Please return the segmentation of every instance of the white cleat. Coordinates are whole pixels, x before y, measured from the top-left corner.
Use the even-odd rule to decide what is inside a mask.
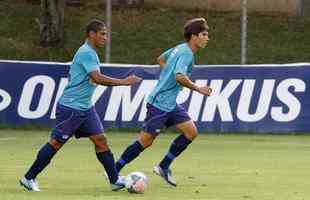
[[[117,179],[116,183],[112,184],[114,183],[110,183],[111,190],[113,191],[117,191],[123,189],[125,186],[125,181],[126,181],[124,176],[118,176],[118,181]],[[105,172],[104,171],[104,175],[107,180],[108,182],[109,180],[109,178],[107,173]]]
[[[153,170],[154,173],[160,176],[169,184],[175,187],[177,186],[177,184],[172,175],[172,173],[170,169],[164,169],[162,168],[158,165],[154,167]]]
[[[126,182],[125,177],[121,176],[119,176],[117,181],[113,184],[111,182],[110,186],[111,184],[111,190],[113,191],[117,191],[122,189],[126,187],[125,186]]]
[[[22,177],[19,182],[20,182],[20,185],[27,189],[27,190],[32,191],[38,192],[42,190],[39,189],[39,186],[36,180],[35,179],[31,179],[29,180],[24,177]]]

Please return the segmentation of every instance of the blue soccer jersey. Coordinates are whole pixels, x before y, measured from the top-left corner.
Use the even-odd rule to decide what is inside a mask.
[[[86,42],[78,49],[75,55],[71,64],[68,77],[69,81],[65,88],[63,93],[59,100],[59,103],[65,106],[67,106],[75,109],[84,111],[92,107],[91,99],[93,94],[96,87],[96,84],[91,81],[89,74],[91,72],[100,69],[100,63],[98,55],[96,51]]]
[[[181,85],[177,83],[176,78],[176,74],[179,73],[189,76],[192,70],[194,63],[194,58],[192,50],[191,50],[186,42],[175,47],[170,49],[163,53],[160,57],[165,58],[163,59],[167,62],[161,72],[159,79],[155,87],[149,96],[147,101],[154,106],[164,111],[169,112],[173,110],[176,106],[176,99],[179,93],[182,89]]]

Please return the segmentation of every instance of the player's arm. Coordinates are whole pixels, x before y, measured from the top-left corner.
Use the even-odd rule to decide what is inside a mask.
[[[165,58],[161,56],[160,55],[157,59],[157,61],[161,69],[165,66],[166,62]]]
[[[112,77],[102,74],[99,70],[95,70],[95,71],[90,72],[90,76],[93,82],[97,84],[108,86],[114,86],[127,85],[131,85],[139,82],[142,80],[141,78],[134,75],[131,75],[123,79],[112,78]]]
[[[211,88],[207,86],[203,86],[201,87],[197,86],[194,82],[189,79],[189,77],[181,73],[177,73],[176,76],[176,81],[181,85],[184,87],[185,87],[198,92],[204,95],[209,96],[211,94],[212,90]]]
[[[185,87],[198,92],[204,95],[208,96],[211,94],[212,90],[212,89],[207,86],[198,87],[193,81],[191,81],[187,75],[188,73],[188,69],[193,63],[193,56],[192,54],[184,53],[179,55],[179,58],[176,64],[176,67],[174,72],[175,74],[175,78],[178,83],[184,87]]]
[[[157,58],[157,62],[159,65],[161,69],[165,67],[164,66],[166,65],[167,60],[171,53],[173,49],[172,47],[171,49],[169,49],[163,53]]]
[[[100,65],[99,60],[96,55],[90,52],[83,52],[79,54],[79,58],[81,63],[86,71],[89,75],[91,79],[91,81],[97,84],[102,85],[109,86],[130,85],[137,83],[141,81],[141,78],[134,75],[129,76],[124,79],[119,79],[110,77],[101,73],[100,70]]]

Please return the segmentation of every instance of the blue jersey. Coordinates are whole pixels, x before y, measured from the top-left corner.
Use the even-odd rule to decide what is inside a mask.
[[[164,111],[169,112],[173,110],[176,106],[176,99],[179,93],[182,89],[181,85],[177,83],[176,78],[176,74],[179,73],[189,76],[192,70],[194,63],[194,58],[192,50],[191,50],[186,42],[175,47],[170,49],[163,53],[160,57],[165,58],[163,59],[167,62],[161,72],[159,79],[155,87],[149,96],[147,102],[160,109]]]
[[[96,70],[100,70],[100,63],[98,55],[96,51],[86,42],[78,49],[75,55],[71,64],[68,77],[69,81],[65,88],[63,93],[59,100],[60,104],[65,106],[84,111],[92,107],[91,99],[93,94],[96,87],[96,84],[92,82],[89,73]]]

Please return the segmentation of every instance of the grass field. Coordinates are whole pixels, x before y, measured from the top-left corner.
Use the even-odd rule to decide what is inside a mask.
[[[138,170],[145,173],[149,179],[148,189],[145,194],[139,195],[130,194],[126,191],[113,192],[109,191],[109,185],[102,175],[103,171],[95,156],[92,145],[87,139],[79,140],[72,140],[58,153],[50,166],[38,178],[42,191],[38,193],[28,193],[18,185],[18,180],[32,162],[38,149],[48,139],[49,131],[0,130],[0,200],[33,200],[37,199],[44,200],[92,200],[96,199],[117,200],[143,199],[148,200],[164,200],[168,199],[185,200],[199,199],[205,200],[310,200],[310,158],[310,136],[284,135],[240,135],[236,134],[218,135],[201,135],[187,151],[173,164],[172,168],[179,185],[175,188],[169,186],[162,180],[152,173],[152,167],[161,159],[175,134],[162,134],[156,141],[151,149],[146,151],[133,163],[123,170],[123,174]],[[108,132],[109,141],[117,158],[127,144],[134,140],[136,135],[132,133],[124,133]]]

